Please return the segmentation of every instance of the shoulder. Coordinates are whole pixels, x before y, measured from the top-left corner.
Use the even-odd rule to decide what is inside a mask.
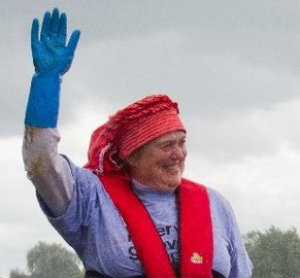
[[[107,199],[107,195],[102,183],[98,177],[98,176],[94,174],[91,170],[78,166],[71,161],[67,156],[63,155],[61,155],[65,158],[69,165],[73,179],[75,189],[73,193],[76,192],[77,197],[78,197],[82,198],[86,200],[85,202],[90,201],[94,201],[98,198],[100,202],[103,202],[105,198],[106,199]]]
[[[77,182],[88,183],[92,183],[99,184],[100,182],[98,178],[91,170],[81,167],[78,166],[73,162],[65,155],[62,155],[62,156],[68,163],[73,177],[76,183]]]
[[[186,179],[182,179],[182,185],[186,188],[192,190],[196,188],[200,188],[204,191],[206,191],[209,198],[210,204],[211,206],[216,207],[221,210],[228,210],[228,211],[232,210],[232,209],[229,203],[225,197],[220,193],[216,190],[203,184],[199,183]]]
[[[232,214],[233,212],[232,208],[229,202],[221,193],[214,189],[209,187],[206,187],[207,192],[209,197],[211,207],[213,207],[218,210],[228,213]]]
[[[210,188],[207,188],[210,202],[211,215],[215,233],[228,241],[230,253],[233,254],[235,249],[239,247],[238,246],[242,245],[241,240],[238,224],[236,220],[235,214],[231,205],[225,197],[220,193],[214,189]]]
[[[209,187],[206,187],[208,193],[212,218],[213,218],[214,224],[220,227],[222,226],[224,228],[229,232],[230,232],[234,229],[235,223],[236,222],[232,206],[229,202],[221,193],[216,190]]]

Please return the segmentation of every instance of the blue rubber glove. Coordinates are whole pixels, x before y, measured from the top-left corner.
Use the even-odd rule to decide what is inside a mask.
[[[44,15],[40,37],[39,39],[39,21],[36,19],[33,20],[31,32],[31,45],[34,67],[35,65],[35,73],[32,79],[29,98],[26,111],[25,124],[28,125],[41,128],[53,128],[57,126],[59,107],[60,84],[62,75],[67,72],[71,65],[76,47],[80,36],[80,31],[75,29],[70,38],[68,44],[66,44],[67,34],[67,20],[65,12],[59,15],[59,11],[56,7],[52,13],[46,12]]]

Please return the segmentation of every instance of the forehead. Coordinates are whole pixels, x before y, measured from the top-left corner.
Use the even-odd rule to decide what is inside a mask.
[[[178,130],[179,131],[173,131],[165,134],[157,138],[150,142],[155,144],[164,142],[169,141],[175,141],[184,139],[186,137],[186,133]]]
[[[177,142],[185,139],[186,135],[187,134],[183,131],[178,130],[176,131],[169,132],[147,143],[140,148],[134,152],[134,156],[137,157],[141,157],[141,156],[145,157],[145,152],[152,151],[158,149],[157,147],[164,144],[168,142]]]

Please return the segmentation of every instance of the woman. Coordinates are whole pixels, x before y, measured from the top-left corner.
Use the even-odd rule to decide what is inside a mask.
[[[58,154],[57,147],[60,138],[57,129],[60,83],[61,77],[70,67],[80,34],[75,30],[66,46],[66,15],[54,9],[52,13],[45,13],[40,34],[38,20],[33,20],[32,31],[32,51],[35,70],[31,85],[25,120],[25,133],[23,151],[25,166],[30,179],[36,187],[38,200],[42,209],[53,226],[74,249],[81,259],[86,270],[86,277],[217,277],[246,278],[251,276],[252,266],[243,243],[231,208],[227,201],[215,191],[182,178],[186,154],[185,143],[186,131],[180,119],[177,104],[165,95],[149,96],[119,111],[93,133],[88,154],[89,160],[84,168],[77,167],[65,156]]]

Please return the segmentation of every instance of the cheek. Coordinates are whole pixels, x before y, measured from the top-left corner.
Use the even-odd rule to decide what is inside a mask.
[[[172,160],[170,156],[168,155],[161,155],[160,157],[156,159],[155,164],[154,164],[156,168],[163,169],[167,166],[166,165],[170,164],[171,159]]]
[[[155,175],[159,170],[161,168],[162,162],[161,160],[158,160],[156,156],[149,154],[147,157],[147,159],[144,159],[141,164],[140,164],[143,171],[145,175]]]

